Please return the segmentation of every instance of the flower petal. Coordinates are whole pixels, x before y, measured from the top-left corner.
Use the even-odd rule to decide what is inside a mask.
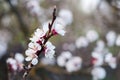
[[[38,59],[36,58],[34,58],[31,63],[34,65],[36,65],[38,63]]]
[[[32,59],[32,57],[26,57],[25,60],[27,61],[31,61]]]

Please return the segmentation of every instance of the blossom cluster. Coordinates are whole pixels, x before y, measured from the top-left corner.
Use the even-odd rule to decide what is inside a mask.
[[[72,53],[68,51],[65,51],[61,53],[57,58],[57,62],[58,66],[63,67],[65,67],[68,72],[74,72],[80,70],[82,66],[82,61],[81,57],[76,56],[72,56]]]
[[[87,36],[82,36],[77,39],[75,43],[76,48],[80,49],[82,48],[86,48],[91,44],[89,43],[94,43],[92,42],[96,43],[96,46],[94,47],[92,52],[91,53],[91,58],[92,56],[91,61],[92,66],[93,64],[93,69],[91,71],[91,75],[93,76],[93,80],[104,79],[106,77],[106,73],[105,69],[100,66],[102,66],[106,64],[108,64],[112,69],[116,69],[117,65],[117,58],[113,56],[113,54],[114,53],[110,52],[109,48],[111,47],[118,46],[119,48],[119,42],[120,40],[119,35],[118,35],[113,31],[109,31],[106,35],[105,37],[107,45],[106,43],[105,45],[105,41],[101,39],[99,39],[99,35],[95,30],[91,30],[87,32],[86,35]]]
[[[9,57],[6,61],[8,66],[9,71],[15,72],[20,71],[24,70],[23,69],[23,65],[24,57],[21,53],[16,53],[14,57],[13,59],[13,57]]]
[[[100,39],[99,35],[96,30],[91,30],[87,32],[85,36],[81,36],[74,42],[76,43],[67,44],[67,42],[64,46],[63,44],[63,49],[64,47],[66,51],[63,51],[57,58],[57,62],[58,66],[65,68],[68,72],[73,72],[78,71],[82,68],[82,64],[84,67],[84,60],[83,62],[82,57],[78,56],[74,56],[71,54],[75,52],[73,51],[80,50],[78,49],[83,50],[81,49],[86,48],[86,51],[88,47],[89,49],[89,45],[92,45],[94,43],[95,46],[91,49],[93,49],[92,52],[88,52],[91,54],[90,65],[89,64],[87,65],[92,67],[91,70],[91,75],[93,76],[93,80],[97,80],[101,79],[100,80],[105,78],[107,73],[105,69],[101,66],[107,65],[112,69],[116,69],[117,67],[117,57],[116,57],[112,54],[114,53],[110,51],[110,48],[115,46],[119,47],[118,42],[119,44],[119,35],[117,35],[114,31],[110,31],[106,34],[105,39],[107,40],[104,40]],[[72,53],[70,52],[71,50],[72,52]],[[53,63],[52,64],[53,66]]]
[[[31,42],[28,44],[28,48],[25,53],[27,57],[24,59],[27,61],[31,61],[32,66],[33,65],[35,65],[39,62],[38,59],[39,55],[42,53],[44,53],[45,57],[48,58],[54,58],[55,50],[54,51],[55,47],[49,40],[48,42],[49,38],[50,38],[55,35],[59,35],[64,36],[65,33],[64,26],[59,20],[56,20],[56,16],[55,13],[56,9],[55,7],[53,14],[53,19],[50,24],[50,21],[46,27],[42,26],[44,27],[41,29],[40,28],[36,29],[36,30],[33,35],[30,39]]]

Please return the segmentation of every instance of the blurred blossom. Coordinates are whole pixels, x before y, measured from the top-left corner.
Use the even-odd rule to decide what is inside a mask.
[[[8,15],[4,16],[1,20],[2,25],[6,27],[10,26],[11,20],[10,16],[6,16]]]
[[[115,43],[116,37],[116,33],[113,31],[109,31],[106,35],[107,45],[109,46],[113,46]]]
[[[89,14],[93,13],[97,8],[98,4],[99,4],[100,0],[80,0],[80,4],[79,5],[81,6],[79,6],[82,10],[84,13]]]
[[[99,37],[98,33],[94,30],[89,30],[86,34],[87,39],[91,42],[92,42],[96,41]]]
[[[62,18],[64,21],[66,25],[70,25],[73,21],[73,15],[71,11],[66,9],[61,9],[58,14],[60,18]]]
[[[24,60],[24,56],[20,53],[16,53],[15,55],[15,59],[20,63],[22,63]]]
[[[68,72],[72,72],[80,70],[82,66],[82,59],[81,58],[76,56],[77,57],[73,57],[66,63],[65,67]]]
[[[105,46],[105,44],[103,40],[98,40],[96,43],[96,48],[95,46],[94,50],[100,52],[104,50]]]
[[[116,45],[119,46],[120,46],[120,35],[118,35],[116,41]]]
[[[100,67],[94,67],[91,72],[92,77],[93,75],[93,80],[101,80],[105,78],[106,76],[106,72],[104,68]]]
[[[19,5],[18,4],[18,0],[10,0],[12,5],[15,6]]]
[[[92,52],[92,64],[95,66],[99,66],[103,65],[104,61],[103,62],[104,58],[103,60],[104,57],[102,53],[98,52]]]
[[[117,66],[117,62],[115,57],[113,57],[112,53],[109,53],[105,55],[105,62],[108,63],[109,66],[113,69],[115,69]]]
[[[64,67],[67,61],[72,57],[72,53],[68,51],[65,51],[61,53],[57,58],[57,62],[58,66],[63,67]]]
[[[79,37],[76,41],[75,44],[77,48],[87,47],[89,44],[89,40],[88,42],[87,38],[83,37]]]
[[[24,56],[20,53],[16,53],[15,56],[15,58],[9,57],[11,58],[8,58],[6,62],[7,62],[8,66],[8,69],[11,71],[19,71],[23,70],[23,66]]]
[[[45,57],[41,59],[41,63],[45,65],[54,65],[55,63],[55,58],[47,58]]]
[[[42,16],[43,13],[43,9],[40,7],[39,2],[38,0],[29,0],[26,5],[26,7],[30,12],[30,14],[39,18],[41,14]]]

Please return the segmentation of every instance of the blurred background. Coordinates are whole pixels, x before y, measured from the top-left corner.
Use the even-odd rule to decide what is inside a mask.
[[[28,80],[120,80],[120,67],[119,63],[120,53],[119,54],[120,46],[120,0],[0,0],[0,80],[22,80],[22,71],[16,71],[12,72],[8,70],[8,66],[6,62],[8,58],[8,57],[12,57],[17,53],[21,53],[23,56],[28,46],[27,46],[29,42],[29,39],[33,33],[38,27],[41,28],[48,25],[48,23],[52,18],[53,7],[56,6],[57,8],[57,16],[63,19],[64,25],[66,32],[65,36],[61,37],[62,36],[56,36],[51,38],[50,40],[56,47],[55,51],[56,51],[55,59],[47,59],[43,57],[40,58],[40,61],[38,65],[31,71],[29,77],[28,75]],[[96,51],[102,54],[103,54],[102,59],[104,58],[97,67],[102,67],[102,70],[104,67],[104,71],[100,73],[104,75],[100,75],[99,71],[98,69],[98,73],[95,72],[95,74],[99,75],[95,75],[94,74],[94,70],[92,73],[92,69],[96,67],[94,63],[94,60],[100,59],[101,61],[101,58],[97,56],[97,58],[95,57],[93,56],[93,52],[97,52]],[[71,57],[69,58],[68,59],[69,53],[74,57],[80,57],[80,58],[77,65],[77,60],[72,63],[68,64],[68,66],[63,62],[67,62],[70,61]],[[65,56],[63,52],[68,51],[65,58],[61,58],[61,53]],[[110,53],[112,57],[108,59],[108,57],[106,60],[106,55]],[[78,69],[74,70],[77,66],[78,65],[79,65]],[[114,67],[110,68],[112,63]],[[72,67],[67,67],[72,65],[76,65]],[[115,61],[112,59],[115,58]],[[98,78],[94,77],[98,76]]]

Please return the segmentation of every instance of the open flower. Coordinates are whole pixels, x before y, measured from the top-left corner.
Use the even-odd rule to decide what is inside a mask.
[[[45,57],[50,58],[54,58],[55,50],[54,52],[55,47],[56,46],[52,45],[52,43],[48,41],[45,46]]]
[[[68,72],[72,72],[77,71],[82,67],[82,59],[79,57],[74,57],[72,58],[66,63],[65,67]]]
[[[103,65],[104,61],[103,57],[104,57],[102,53],[96,52],[92,52],[92,64],[95,66],[99,66]]]
[[[23,66],[24,56],[22,54],[18,53],[16,53],[14,58],[11,57],[6,60],[8,61],[6,61],[8,65],[9,70],[12,71],[19,71],[23,70]]]
[[[100,80],[105,78],[106,76],[106,72],[104,68],[100,67],[94,67],[91,72],[92,77],[93,75],[93,80]]]
[[[108,63],[109,66],[113,69],[115,69],[117,66],[117,62],[115,57],[113,57],[112,53],[109,53],[105,55],[105,62]]]
[[[65,25],[64,22],[62,22],[61,18],[57,18],[53,25],[52,30],[53,35],[54,34],[58,34],[62,36],[66,35],[65,34],[65,30],[64,29]]]
[[[33,61],[31,62],[34,66],[35,65],[38,63],[38,57],[35,53],[37,52],[35,51],[34,50],[29,48],[28,51],[27,49],[25,53],[27,57],[24,59],[27,61]]]
[[[72,23],[73,19],[73,15],[71,11],[66,9],[61,9],[58,15],[60,16],[58,17],[61,17],[64,21],[66,25],[68,25]]]
[[[57,59],[57,63],[60,67],[64,67],[67,62],[71,57],[72,59],[72,53],[68,51],[65,51],[60,54],[62,55],[59,55]]]
[[[116,37],[116,33],[113,31],[109,31],[106,35],[107,45],[109,46],[113,46],[115,43]]]
[[[35,29],[37,30],[35,31],[33,36],[34,37],[30,38],[31,42],[36,42],[41,41],[42,43],[44,39],[42,38],[45,36],[45,32],[41,29],[37,28],[39,29]]]

